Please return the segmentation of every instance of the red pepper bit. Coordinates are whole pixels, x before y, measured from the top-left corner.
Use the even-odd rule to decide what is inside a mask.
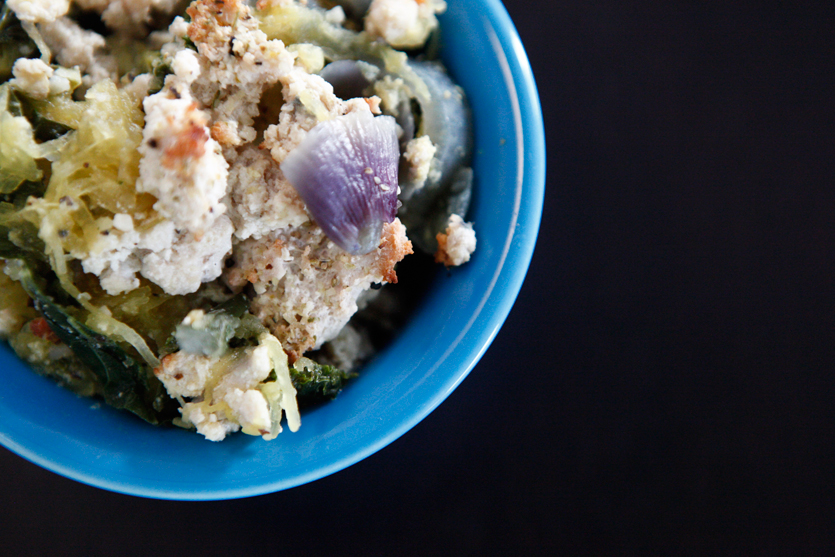
[[[58,344],[60,341],[59,337],[51,330],[45,318],[41,317],[33,320],[29,324],[31,332],[38,337],[46,340],[54,344]]]

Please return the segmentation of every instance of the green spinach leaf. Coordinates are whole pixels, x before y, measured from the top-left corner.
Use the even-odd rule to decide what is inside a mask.
[[[332,366],[315,363],[311,364],[305,364],[300,369],[295,366],[290,366],[290,373],[293,384],[297,391],[297,399],[300,406],[307,406],[335,398],[350,378],[357,377],[356,373],[344,371]]]
[[[16,60],[21,57],[35,57],[40,54],[38,48],[22,27],[20,22],[14,13],[4,2],[0,10],[0,83],[12,78],[12,68]]]
[[[35,140],[40,143],[56,139],[73,130],[71,127],[49,119],[43,116],[26,96],[10,89],[8,99],[8,110],[14,116],[23,116],[29,121],[32,127]]]
[[[159,424],[168,422],[178,415],[176,402],[168,397],[162,384],[153,374],[149,367],[137,361],[115,342],[89,328],[52,300],[35,279],[29,266],[21,261],[22,268],[16,276],[33,301],[36,310],[43,315],[55,335],[71,349],[75,355],[96,377],[100,384],[103,397],[108,404],[116,408],[128,410],[152,424]]]

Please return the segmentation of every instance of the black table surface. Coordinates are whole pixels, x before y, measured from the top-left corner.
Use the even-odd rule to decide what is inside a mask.
[[[835,248],[835,113],[835,6],[831,2],[621,1],[505,0],[530,57],[541,93],[548,145],[548,182],[539,240],[526,282],[504,327],[475,370],[438,410],[387,448],[340,473],[285,492],[236,501],[197,503],[154,501],[107,492],[59,477],[0,448],[0,545],[6,554],[129,555],[214,554],[339,555],[752,554],[824,554],[835,545],[835,377],[833,267]]]

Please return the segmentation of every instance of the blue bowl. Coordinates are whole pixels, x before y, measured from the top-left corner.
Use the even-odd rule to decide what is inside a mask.
[[[286,431],[272,442],[239,434],[213,444],[195,433],[173,428],[156,428],[90,399],[79,398],[26,368],[7,347],[0,349],[3,387],[0,391],[0,443],[21,456],[56,473],[106,490],[147,497],[186,500],[230,499],[274,492],[310,482],[345,468],[383,448],[423,419],[453,391],[479,360],[507,316],[521,286],[533,252],[543,204],[545,163],[543,123],[534,79],[516,30],[499,0],[448,0],[448,10],[442,17],[442,58],[456,81],[466,90],[474,113],[476,190],[469,219],[476,223],[479,247],[469,263],[448,273],[440,269],[426,297],[391,345],[364,368],[360,376],[334,401],[303,414],[301,428],[296,434]]]

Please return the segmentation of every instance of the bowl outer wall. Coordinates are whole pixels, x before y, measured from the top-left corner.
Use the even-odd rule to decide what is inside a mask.
[[[392,344],[362,369],[362,376],[344,390],[336,400],[303,415],[302,428],[296,433],[284,432],[272,443],[240,434],[219,443],[206,442],[201,436],[175,428],[158,429],[97,402],[78,397],[27,369],[6,346],[0,354],[4,387],[0,391],[0,444],[42,467],[75,480],[112,491],[146,497],[183,500],[211,500],[244,497],[273,492],[310,482],[352,465],[397,439],[437,407],[469,373],[492,341],[507,316],[524,279],[533,252],[543,204],[545,167],[544,129],[536,86],[524,49],[506,11],[498,0],[448,0],[448,11],[442,15],[442,58],[456,81],[466,90],[473,110],[476,142],[473,164],[477,183],[469,218],[475,223],[479,247],[469,263],[450,272],[439,270],[428,295]]]

